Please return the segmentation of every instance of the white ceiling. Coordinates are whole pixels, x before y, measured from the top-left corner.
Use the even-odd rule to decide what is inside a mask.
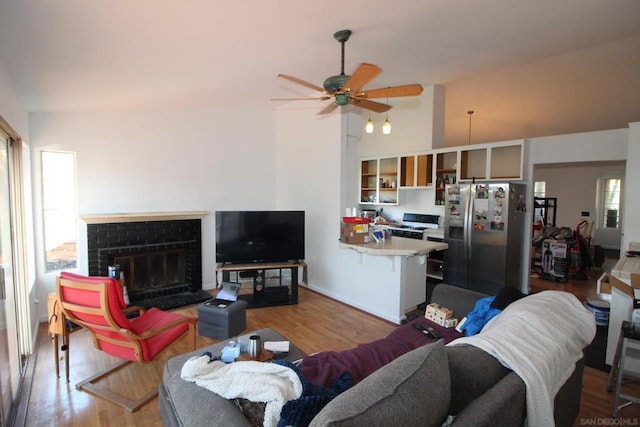
[[[291,74],[320,86],[325,78],[340,72],[340,45],[332,38],[335,31],[350,28],[354,33],[346,45],[345,71],[349,73],[361,62],[375,63],[386,71],[366,87],[371,88],[413,83],[446,86],[446,137],[448,145],[468,142],[468,109],[473,109],[473,143],[624,127],[630,121],[640,121],[640,0],[547,0],[525,1],[503,0],[393,0],[326,0],[322,2],[287,0],[249,1],[185,0],[120,0],[98,1],[76,0],[0,0],[0,66],[29,112],[92,111],[219,108],[227,106],[274,105],[270,97],[310,96],[309,90],[275,77],[280,73]],[[403,99],[392,99],[389,104],[401,106]]]

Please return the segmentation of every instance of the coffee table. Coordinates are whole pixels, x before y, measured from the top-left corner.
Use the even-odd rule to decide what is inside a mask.
[[[163,380],[159,387],[159,399],[160,411],[164,426],[211,425],[228,425],[239,426],[250,425],[233,401],[225,399],[208,390],[190,382],[184,381],[180,375],[184,363],[193,356],[200,356],[208,350],[212,355],[219,356],[223,348],[230,340],[225,340],[219,343],[201,348],[192,352],[177,356],[168,360],[165,365],[163,375]],[[256,334],[261,336],[263,343],[267,341],[287,341],[288,339],[273,329],[265,328],[248,333],[238,337],[238,341],[248,341],[248,336]],[[300,349],[290,342],[289,354],[281,358],[293,362],[306,356]]]

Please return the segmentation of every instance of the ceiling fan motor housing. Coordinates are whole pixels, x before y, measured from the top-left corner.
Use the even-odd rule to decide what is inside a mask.
[[[343,87],[344,83],[348,80],[350,76],[342,74],[341,75],[337,75],[329,77],[324,81],[323,85],[324,89],[328,92],[334,92],[339,90]]]

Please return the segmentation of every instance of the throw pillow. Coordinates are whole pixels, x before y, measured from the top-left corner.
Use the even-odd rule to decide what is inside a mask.
[[[503,310],[511,303],[526,296],[526,295],[514,288],[509,287],[505,287],[498,292],[495,297],[495,300],[492,302],[491,307],[496,309]]]
[[[447,359],[442,340],[432,344],[424,345],[401,356],[373,373],[355,386],[334,398],[313,420],[309,426],[333,426],[394,425],[440,426],[447,417],[450,400],[450,380]]]

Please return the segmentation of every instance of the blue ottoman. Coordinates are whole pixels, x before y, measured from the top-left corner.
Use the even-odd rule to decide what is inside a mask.
[[[243,300],[238,300],[234,302],[218,300],[213,299],[198,305],[197,309],[198,315],[198,335],[221,340],[236,336],[246,329],[246,314],[247,302]]]

